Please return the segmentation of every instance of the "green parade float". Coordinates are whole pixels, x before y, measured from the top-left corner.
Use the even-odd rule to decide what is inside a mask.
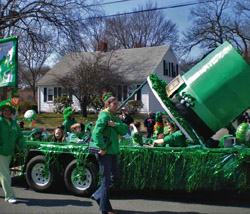
[[[154,74],[150,75],[144,84],[148,83],[154,94],[164,109],[189,141],[188,147],[144,147],[121,146],[120,150],[119,159],[121,170],[121,182],[116,188],[134,190],[184,190],[190,192],[198,190],[217,190],[226,189],[242,191],[249,189],[250,177],[250,148],[248,148],[249,138],[242,138],[241,131],[245,137],[249,129],[243,125],[238,133],[241,141],[236,140],[236,144],[229,148],[207,148],[206,143],[214,133],[220,129],[229,125],[240,115],[250,107],[250,66],[229,43],[225,42],[185,74],[176,78],[168,84]],[[22,163],[22,170],[30,187],[37,191],[45,191],[51,188],[62,177],[67,188],[74,194],[84,196],[90,196],[97,187],[99,179],[97,162],[93,153],[89,152],[87,144],[56,143],[27,141],[29,151]],[[16,162],[20,163],[20,159],[16,158]]]

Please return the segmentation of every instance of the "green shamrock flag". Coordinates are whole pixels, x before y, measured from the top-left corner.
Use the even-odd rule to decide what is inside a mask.
[[[1,39],[0,42],[0,87],[9,86],[14,86],[16,85],[17,77],[18,59],[17,61],[17,37],[9,37],[11,38]]]

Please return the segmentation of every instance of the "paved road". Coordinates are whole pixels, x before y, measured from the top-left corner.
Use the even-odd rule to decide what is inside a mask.
[[[111,204],[116,211],[121,214],[250,214],[250,210],[249,193],[240,195],[232,192],[219,192],[215,193],[203,192],[190,194],[183,192],[147,192],[117,191],[112,194]],[[19,200],[19,204],[11,205],[5,202],[4,201],[3,192],[0,188],[0,213],[17,214],[38,214],[42,213],[51,214],[63,213],[82,214],[94,214],[99,213],[97,204],[95,202],[88,198],[79,197],[69,194],[63,186],[58,190],[48,193],[39,193],[29,189],[23,179],[17,178],[19,179],[14,179],[13,185],[16,196]]]

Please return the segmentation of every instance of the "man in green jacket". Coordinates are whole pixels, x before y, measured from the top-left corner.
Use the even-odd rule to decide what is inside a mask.
[[[115,97],[113,97],[111,93],[104,93],[102,97],[106,108],[100,112],[99,116],[92,134],[92,139],[89,144],[89,149],[96,149],[97,152],[96,155],[101,173],[101,185],[95,193],[90,197],[95,200],[96,200],[99,205],[99,208],[102,212],[102,214],[114,214],[112,207],[109,200],[109,193],[110,185],[112,185],[113,179],[119,175],[119,168],[118,164],[117,155],[119,152],[119,135],[126,135],[128,128],[127,124],[123,123],[115,114],[118,107],[118,102]]]
[[[9,171],[9,167],[11,160],[12,156],[14,153],[15,143],[18,143],[20,148],[24,151],[22,152],[27,152],[25,140],[23,136],[20,128],[16,122],[16,120],[11,119],[11,115],[15,114],[15,110],[12,105],[10,101],[2,101],[0,104],[0,114],[1,112],[0,121],[0,179],[5,195],[5,201],[11,203],[16,203],[15,195],[11,186],[11,177]]]

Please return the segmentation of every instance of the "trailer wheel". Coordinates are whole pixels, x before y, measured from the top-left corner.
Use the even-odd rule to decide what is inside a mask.
[[[45,158],[43,155],[39,155],[32,158],[28,163],[26,169],[26,180],[28,184],[33,190],[38,191],[46,191],[52,188],[52,186],[55,180],[56,169],[55,169],[54,165],[50,165],[47,173],[45,170],[45,162],[46,164]]]
[[[88,163],[83,167],[79,167],[79,169],[76,168],[77,164],[77,160],[74,160],[70,162],[66,168],[64,175],[64,181],[66,186],[69,191],[76,195],[85,196],[89,196],[96,190],[98,181],[98,172],[94,164],[90,162]]]

